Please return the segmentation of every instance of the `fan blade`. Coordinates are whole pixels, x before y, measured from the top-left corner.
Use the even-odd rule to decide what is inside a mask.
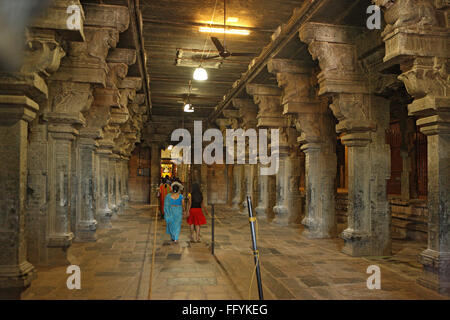
[[[220,57],[220,55],[214,55],[216,56],[211,56],[204,58],[203,59],[203,60],[207,60],[214,59]]]
[[[231,56],[239,56],[248,57],[252,57],[256,55],[257,54],[251,53],[231,53]]]
[[[215,46],[219,52],[219,53],[223,53],[225,50],[225,49],[222,45],[218,38],[214,37],[211,37],[211,39]]]

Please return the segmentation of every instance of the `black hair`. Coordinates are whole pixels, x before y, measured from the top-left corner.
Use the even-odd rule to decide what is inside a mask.
[[[192,197],[192,201],[196,203],[201,203],[203,200],[202,191],[201,193],[200,185],[196,182],[194,182],[192,186],[192,191],[191,193]]]
[[[175,185],[172,187],[172,191],[175,193],[179,193],[178,192],[180,188],[179,185]]]

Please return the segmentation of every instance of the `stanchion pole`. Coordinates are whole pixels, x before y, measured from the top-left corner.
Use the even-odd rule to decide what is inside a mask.
[[[255,223],[256,219],[253,215],[251,197],[247,195],[247,206],[248,208],[250,225],[252,240],[254,259],[256,267],[256,274],[258,286],[259,298],[260,300],[264,300],[263,295],[263,290],[262,286],[260,268],[259,253],[257,245],[255,227]]]
[[[215,223],[214,225],[215,219],[215,211],[214,204],[212,204],[212,225],[211,223],[212,231],[212,241],[211,243],[212,255],[214,255],[214,248],[215,242],[214,233]]]

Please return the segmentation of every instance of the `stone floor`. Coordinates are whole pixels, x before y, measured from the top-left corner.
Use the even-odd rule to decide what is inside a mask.
[[[302,227],[282,227],[259,221],[259,241],[263,286],[265,299],[449,299],[416,284],[415,279],[419,276],[421,266],[417,261],[418,253],[425,248],[425,244],[408,241],[393,241],[394,252],[392,257],[353,258],[339,252],[343,244],[341,239],[311,240],[302,237]],[[223,208],[217,208],[215,257],[210,254],[210,224],[202,229],[202,243],[190,243],[188,227],[184,222],[179,245],[169,244],[163,220],[158,220],[156,251],[151,299],[164,300],[204,299],[221,300],[258,299],[256,282],[249,291],[254,268],[248,219],[246,215]],[[154,228],[154,210],[147,206],[133,205],[131,209],[114,218],[112,229],[98,230],[98,241],[94,243],[75,243],[69,250],[70,262],[81,267],[81,290],[68,290],[66,284],[66,266],[38,268],[38,279],[23,293],[23,299],[148,299]],[[378,265],[381,269],[381,290],[368,290],[366,284],[367,277],[366,270],[369,265]]]

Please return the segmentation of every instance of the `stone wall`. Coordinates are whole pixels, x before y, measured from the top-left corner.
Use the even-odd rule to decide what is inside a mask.
[[[428,231],[428,210],[426,200],[417,199],[406,201],[399,199],[391,198],[389,201],[390,205],[392,238],[394,239],[422,241],[426,243]],[[336,194],[336,211],[338,227],[338,232],[344,230],[347,226],[348,194],[341,192]]]
[[[411,239],[426,242],[428,231],[428,208],[425,200],[415,200],[405,201],[398,199],[391,199],[390,202],[391,206],[392,224],[392,235],[394,239]]]

